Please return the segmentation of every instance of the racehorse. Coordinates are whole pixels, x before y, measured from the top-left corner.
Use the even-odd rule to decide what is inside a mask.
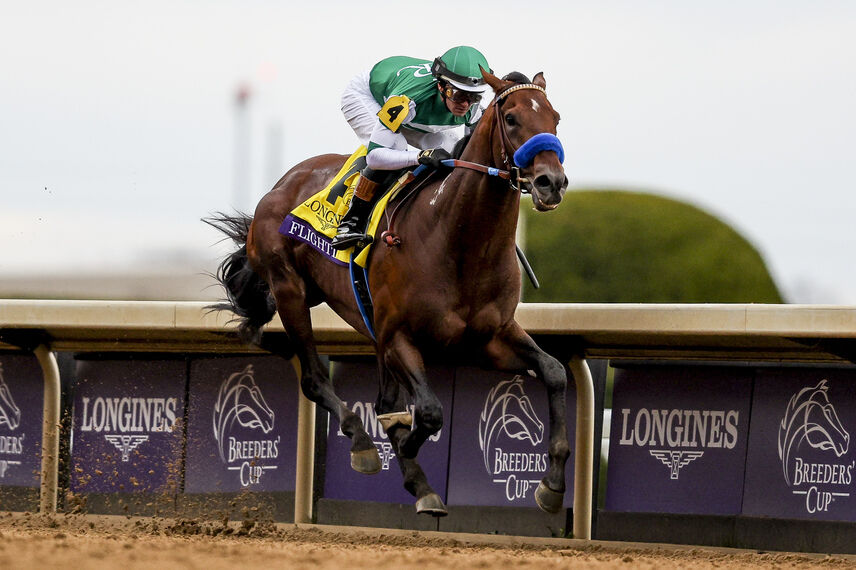
[[[427,183],[405,203],[406,193],[387,206],[396,210],[395,245],[374,245],[368,264],[369,287],[373,301],[374,335],[380,378],[377,407],[403,474],[405,488],[416,497],[416,511],[437,516],[448,514],[444,504],[430,486],[416,459],[420,446],[443,426],[442,404],[430,388],[425,361],[458,359],[499,370],[532,370],[546,385],[549,403],[549,467],[535,494],[537,505],[549,512],[559,512],[565,490],[565,466],[569,453],[565,413],[566,375],[564,365],[538,347],[514,319],[521,283],[515,241],[521,190],[530,191],[535,210],[548,211],[558,207],[568,183],[562,164],[564,151],[555,135],[559,117],[546,96],[546,82],[541,72],[531,80],[516,71],[502,79],[482,72],[495,94],[460,156],[462,167]],[[313,247],[280,234],[280,224],[290,211],[326,185],[348,157],[330,154],[313,157],[291,168],[260,201],[253,217],[220,215],[205,220],[230,236],[240,248],[222,262],[217,275],[227,292],[228,302],[215,307],[232,310],[238,317],[241,337],[286,357],[297,356],[303,394],[339,418],[341,431],[351,438],[351,466],[359,472],[372,473],[381,470],[377,450],[359,418],[340,401],[315,348],[309,308],[324,302],[359,332],[371,338],[352,291],[349,271],[325,260]],[[278,312],[288,339],[288,346],[278,346],[261,336],[261,328]],[[412,415],[401,411],[410,403],[415,407]],[[376,233],[389,229],[387,218]]]
[[[500,381],[489,393],[480,416],[479,427],[479,440],[486,469],[493,474],[494,470],[491,466],[490,455],[497,437],[503,434],[509,438],[523,441],[528,439],[534,447],[543,441],[544,426],[534,409],[529,398],[524,392],[522,376],[516,375],[513,379]]]
[[[812,448],[834,452],[837,457],[844,455],[849,447],[849,434],[842,425],[834,408],[829,401],[827,381],[823,379],[816,386],[804,388],[792,396],[786,408],[786,412],[779,426],[778,439],[778,451],[782,464],[786,483],[790,484],[789,469],[790,456],[805,440]]]
[[[243,371],[231,374],[220,386],[214,408],[213,419],[214,436],[218,443],[221,458],[225,463],[224,442],[229,429],[235,422],[244,427],[254,429],[261,429],[264,433],[268,433],[273,429],[274,413],[266,402],[254,379],[252,365],[247,365]]]

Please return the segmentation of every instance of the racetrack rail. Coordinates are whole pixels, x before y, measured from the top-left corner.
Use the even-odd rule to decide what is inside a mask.
[[[729,360],[775,362],[856,362],[856,307],[808,305],[705,304],[519,304],[515,318],[544,348],[565,360],[573,374],[577,397],[574,509],[574,535],[585,539],[591,536],[591,503],[594,420],[593,384],[585,358]],[[76,301],[24,300],[0,300],[0,350],[34,350],[44,371],[46,394],[58,394],[59,383],[53,351],[98,352],[126,352],[245,353],[260,352],[239,342],[229,314],[208,311],[204,302]],[[312,309],[313,329],[322,355],[373,354],[373,345],[324,305]],[[311,505],[311,474],[313,423],[306,419],[313,409],[307,404],[302,406],[299,422],[306,445],[300,446],[295,521],[306,522],[312,520]],[[42,468],[41,512],[56,511],[56,461],[48,461]],[[53,397],[46,399],[43,440],[52,447],[44,448],[43,457],[57,458],[52,446],[58,435],[58,410]],[[267,336],[285,335],[277,317],[264,329]]]

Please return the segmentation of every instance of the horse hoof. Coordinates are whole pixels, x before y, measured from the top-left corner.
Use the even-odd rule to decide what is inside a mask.
[[[541,481],[535,492],[535,499],[539,508],[548,513],[558,513],[562,507],[564,493],[557,492],[552,490],[542,481]]]
[[[376,447],[370,449],[359,451],[351,451],[351,467],[357,472],[365,474],[377,474],[381,469],[382,465]]]
[[[416,510],[418,514],[428,514],[435,517],[447,516],[448,512],[441,498],[435,493],[431,493],[417,500],[416,505]]]

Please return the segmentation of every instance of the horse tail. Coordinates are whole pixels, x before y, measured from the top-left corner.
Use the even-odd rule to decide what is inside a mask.
[[[248,259],[246,243],[252,217],[239,212],[232,216],[220,212],[202,220],[222,232],[240,248],[222,260],[214,277],[223,287],[226,293],[226,299],[221,302],[207,306],[212,311],[229,310],[238,316],[232,321],[238,321],[238,336],[247,344],[261,345],[261,328],[272,319],[276,311],[275,301],[268,285],[251,267]]]

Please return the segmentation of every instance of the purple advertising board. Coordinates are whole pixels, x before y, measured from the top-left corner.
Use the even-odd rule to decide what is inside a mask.
[[[77,365],[77,381],[73,397],[73,430],[71,454],[71,490],[82,493],[133,492],[175,493],[179,490],[181,480],[184,404],[186,381],[186,364],[184,360],[80,360]]]
[[[549,420],[546,390],[541,381],[526,374],[491,371],[467,367],[456,370],[454,405],[451,424],[452,436],[450,459],[448,504],[454,505],[535,507],[534,493],[548,467]],[[571,380],[567,394],[567,420],[569,443],[573,450],[575,427],[575,393]],[[573,452],[566,465],[566,491],[564,501],[566,507],[573,504]]]
[[[748,368],[700,366],[632,366],[615,370],[607,476],[606,509],[612,511],[699,514],[738,514],[741,508],[753,372]]]
[[[297,415],[299,388],[293,367],[289,361],[276,356],[238,357],[193,359],[190,371],[185,487],[187,493],[254,491],[293,491],[295,487]]]
[[[390,442],[377,417],[375,407],[378,391],[378,370],[375,362],[343,361],[333,363],[333,380],[337,393],[349,408],[361,417],[368,433],[378,449],[383,469],[377,474],[367,475],[356,472],[350,467],[350,453],[351,441],[340,430],[337,418],[331,416],[328,430],[325,485],[324,494],[325,498],[411,504],[416,500],[403,488],[403,478]],[[443,407],[445,424],[441,431],[430,438],[420,449],[418,460],[431,486],[445,501],[449,448],[449,431],[448,426],[452,401],[454,371],[450,368],[430,368],[428,372],[432,389],[439,399]]]
[[[852,487],[856,481],[856,449],[850,444],[851,434],[856,433],[856,371],[841,369],[783,368],[759,371],[755,382],[743,509],[745,515],[824,520],[856,521],[856,490]]]
[[[40,479],[41,452],[44,384],[40,367],[35,357],[31,355],[0,355],[0,486],[38,487]]]

